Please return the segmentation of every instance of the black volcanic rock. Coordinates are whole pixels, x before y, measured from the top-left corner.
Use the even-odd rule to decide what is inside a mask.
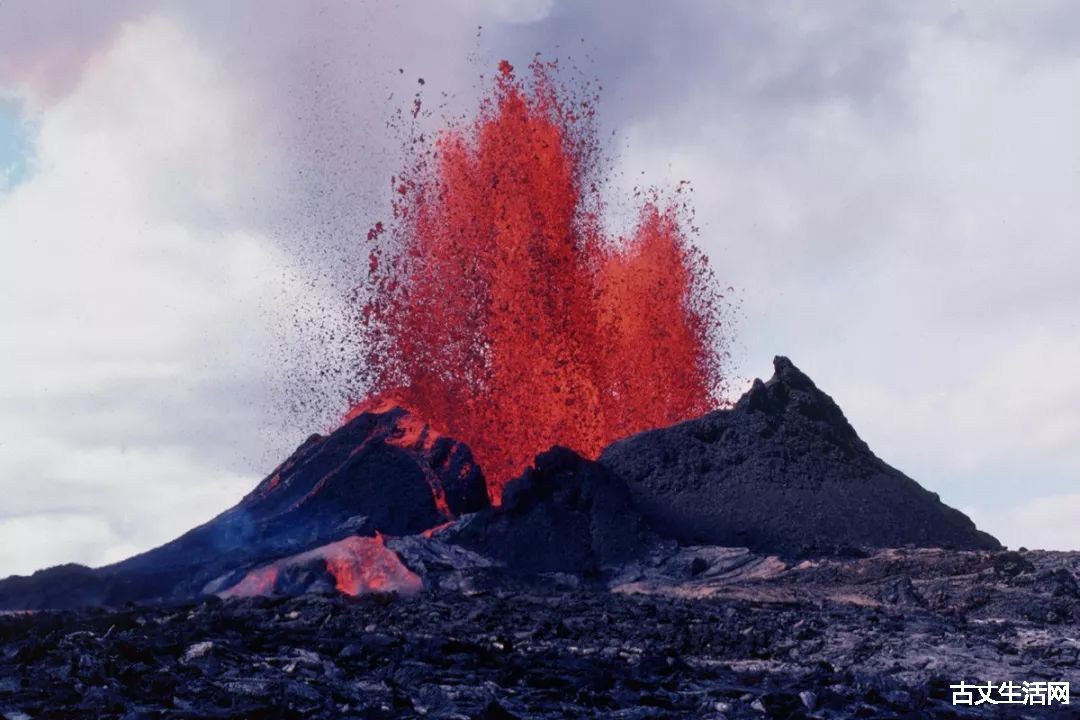
[[[838,405],[785,357],[775,358],[775,375],[766,383],[758,379],[734,407],[666,428],[648,431],[613,444],[603,452],[599,462],[627,484],[639,509],[657,530],[685,543],[743,546],[759,551],[787,554],[836,552],[854,548],[914,546],[965,549],[995,549],[1001,547],[993,537],[978,530],[967,516],[943,504],[937,496],[875,456],[846,419]]]
[[[625,484],[612,476],[599,464],[583,458],[567,448],[556,447],[537,456],[532,467],[504,488],[501,506],[488,509],[464,520],[445,534],[448,541],[505,564],[509,572],[526,575],[547,572],[593,574],[603,566],[633,558],[646,547],[649,537],[645,522],[635,508]]]
[[[0,608],[30,609],[101,604],[114,606],[129,601],[179,600],[199,596],[209,581],[263,563],[303,552],[354,535],[372,535],[377,531],[396,536],[417,533],[463,514],[480,510],[488,505],[484,479],[465,444],[441,436],[403,409],[363,413],[326,437],[314,435],[233,508],[167,544],[114,565],[94,570],[79,566],[63,566],[34,574],[28,578],[16,577],[0,582]]]
[[[1034,580],[1045,575],[1080,575],[1080,553],[1031,552],[1001,560],[1025,568],[1016,575],[1000,575],[994,552],[887,549],[862,559],[825,558],[770,577],[746,577],[733,586],[721,576],[685,578],[633,592],[609,592],[596,586],[552,592],[551,583],[479,592],[430,592],[398,597],[261,597],[183,605],[0,616],[0,718],[127,719],[263,718],[398,719],[513,717],[546,720],[581,718],[746,720],[884,718],[1030,718],[1037,720],[1076,720],[1076,680],[1080,656],[1080,600],[1057,595]],[[1027,680],[1072,681],[1070,704],[956,706],[950,684]]]

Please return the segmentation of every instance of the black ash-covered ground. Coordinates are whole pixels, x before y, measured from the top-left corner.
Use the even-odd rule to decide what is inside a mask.
[[[950,683],[966,680],[1077,680],[1080,600],[1060,594],[1052,577],[1025,566],[985,570],[1000,585],[992,610],[993,620],[958,586],[940,608],[909,584],[870,578],[880,602],[827,599],[812,589],[823,581],[812,572],[793,583],[807,599],[787,602],[716,596],[689,598],[548,587],[414,596],[260,598],[112,611],[64,611],[0,617],[0,716],[8,718],[477,718],[641,718],[956,717],[983,716],[1057,718],[1077,716],[1077,705],[1021,710],[1015,706],[980,712],[951,706]],[[1058,618],[1024,619],[1024,595],[1005,601],[1012,587],[1033,583],[1059,613]]]

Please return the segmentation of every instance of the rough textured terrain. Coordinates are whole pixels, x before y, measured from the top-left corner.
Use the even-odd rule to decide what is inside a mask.
[[[257,598],[190,605],[0,616],[0,716],[11,718],[561,718],[572,717],[623,718],[1076,717],[1077,706],[954,708],[948,686],[959,681],[1046,680],[1080,682],[1080,594],[1077,590],[1080,554],[922,551],[887,551],[860,559],[788,564],[740,551],[684,547],[635,569],[637,586],[612,593],[562,576],[540,586],[487,585],[477,577],[471,591],[426,593],[408,598],[379,595]]]
[[[767,382],[758,381],[733,409],[714,412],[689,422],[645,432],[614,444],[604,451],[599,461],[627,483],[639,509],[659,532],[689,543],[735,546],[789,554],[834,552],[863,547],[931,546],[970,549],[1000,547],[994,538],[977,530],[971,520],[874,455],[847,421],[838,405],[785,357],[775,359],[775,375]]]

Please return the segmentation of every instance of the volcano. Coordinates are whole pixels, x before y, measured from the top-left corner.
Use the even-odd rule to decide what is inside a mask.
[[[731,410],[715,411],[695,420],[641,434],[610,445],[601,456],[601,463],[627,484],[639,509],[660,531],[685,543],[748,547],[765,552],[787,554],[834,552],[869,547],[929,546],[962,549],[998,549],[1001,545],[962,513],[941,503],[940,498],[876,457],[852,427],[837,404],[787,358],[776,357],[773,377],[765,383],[759,379]]]
[[[325,591],[352,594],[383,591],[415,592],[437,581],[435,567],[460,573],[483,567],[489,578],[535,578],[554,571],[602,583],[670,543],[748,548],[756,552],[787,557],[909,546],[993,551],[1001,546],[961,513],[876,457],[859,437],[835,402],[786,358],[778,357],[770,381],[757,380],[732,409],[710,413],[694,420],[636,435],[611,444],[595,462],[561,446],[538,455],[532,466],[505,487],[501,506],[489,506],[484,474],[465,444],[441,434],[414,413],[395,406],[372,406],[327,436],[313,435],[234,507],[166,545],[105,568],[63,566],[0,582],[0,608],[28,609],[185,600],[210,595],[228,597]]]
[[[70,565],[0,581],[0,717],[371,717],[561,718],[566,717],[955,717],[948,687],[977,669],[987,677],[1069,678],[1078,665],[1080,618],[1080,553],[1005,551],[966,517],[872,454],[835,403],[787,358],[776,358],[773,378],[755,383],[733,408],[621,439],[592,459],[565,447],[552,447],[503,488],[501,505],[489,505],[484,475],[468,448],[405,408],[374,403],[328,436],[313,436],[234,507],[164,546],[99,570]],[[1045,717],[1074,717],[1063,703]]]
[[[0,583],[0,607],[62,607],[172,601],[216,593],[251,594],[253,586],[263,592],[316,589],[326,582],[330,588],[390,589],[378,582],[366,583],[362,579],[364,558],[381,573],[397,561],[393,553],[382,549],[378,533],[405,535],[417,533],[488,506],[484,477],[465,445],[441,435],[403,408],[391,407],[361,413],[328,436],[313,435],[234,507],[167,544],[124,561],[94,570],[72,564],[43,571],[29,578],[14,578]],[[278,583],[278,571],[299,569],[303,576]],[[324,547],[347,540],[346,545]]]

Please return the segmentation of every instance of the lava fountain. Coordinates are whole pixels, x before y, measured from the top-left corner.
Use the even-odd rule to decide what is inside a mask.
[[[394,178],[393,223],[376,225],[367,235],[371,248],[367,285],[356,293],[371,395],[351,408],[349,418],[389,398],[470,446],[488,478],[489,496],[498,503],[504,484],[528,465],[536,454],[558,443],[592,457],[614,439],[702,414],[716,406],[723,388],[727,341],[726,306],[705,257],[688,238],[689,210],[681,185],[669,202],[653,191],[639,208],[637,224],[628,238],[607,237],[602,227],[602,165],[595,126],[595,99],[573,99],[555,82],[556,64],[535,61],[525,82],[505,60],[474,121],[422,142],[408,171]]]

